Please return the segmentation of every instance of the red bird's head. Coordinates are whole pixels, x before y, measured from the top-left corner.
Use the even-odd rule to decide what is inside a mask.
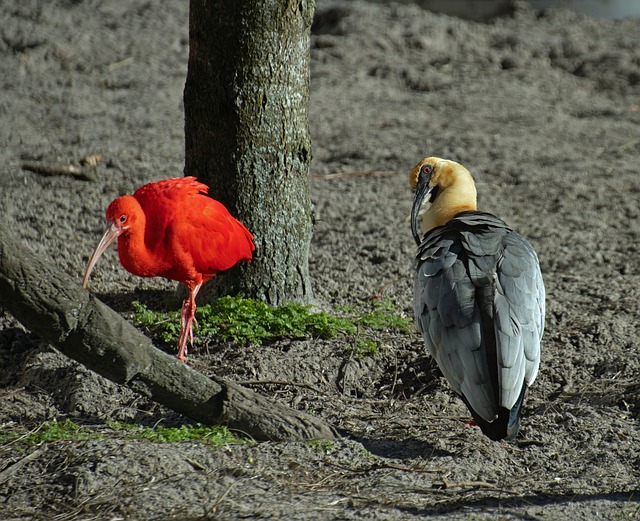
[[[108,226],[118,232],[114,238],[124,233],[130,228],[135,226],[141,211],[140,205],[133,196],[126,195],[116,199],[110,203],[106,211],[106,218]]]
[[[135,227],[140,218],[142,211],[139,204],[133,196],[126,195],[116,199],[110,203],[106,211],[107,228],[103,236],[89,261],[83,280],[83,287],[86,287],[91,272],[100,257],[113,241],[133,227]]]

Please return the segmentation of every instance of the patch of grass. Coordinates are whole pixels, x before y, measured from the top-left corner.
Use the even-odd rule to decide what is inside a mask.
[[[239,444],[252,443],[249,439],[238,437],[225,426],[207,427],[200,425],[183,425],[179,427],[167,427],[159,426],[152,428],[120,422],[114,422],[109,425],[114,429],[125,432],[128,439],[146,440],[157,443],[171,443],[188,441],[202,443],[216,447],[231,444]]]
[[[323,311],[313,312],[310,307],[297,304],[289,304],[278,307],[272,307],[260,301],[238,297],[225,296],[218,299],[212,303],[198,307],[196,311],[196,319],[198,323],[197,335],[218,337],[222,340],[244,345],[249,344],[257,344],[282,338],[306,338],[311,337],[330,338],[340,333],[355,334],[356,328],[351,321],[334,317]],[[161,312],[151,311],[139,302],[132,302],[135,312],[134,321],[136,325],[148,327],[159,332],[162,339],[168,343],[177,341],[180,330],[179,312]]]
[[[135,312],[133,321],[136,326],[141,326],[148,327],[158,332],[163,341],[167,343],[176,342],[180,334],[180,313],[173,311],[168,312],[154,311],[150,310],[144,305],[137,301],[133,301],[132,306]]]
[[[399,313],[396,305],[389,300],[381,300],[383,299],[374,302],[372,310],[363,313],[356,319],[358,323],[377,330],[392,329],[404,334],[409,334],[413,329],[413,320],[405,315]]]
[[[376,354],[380,351],[380,347],[377,341],[370,338],[355,338],[355,344],[350,348],[356,355],[364,357],[365,356],[371,356]]]
[[[353,351],[360,356],[370,356],[379,352],[380,348],[373,332],[390,330],[403,334],[410,334],[414,322],[390,300],[383,299],[370,303],[338,308],[341,317],[333,316],[324,311],[314,312],[309,306],[290,304],[278,307],[269,306],[263,302],[238,296],[224,296],[209,304],[198,307],[196,311],[197,337],[215,337],[224,342],[229,342],[239,345],[258,345],[283,338],[300,339],[313,337],[328,338],[341,334],[354,339]],[[176,342],[180,332],[180,321],[179,312],[152,311],[139,302],[133,302],[135,325],[144,327],[168,344]]]
[[[380,344],[375,338],[379,336],[374,332],[383,331],[390,331],[408,335],[413,331],[414,325],[412,320],[389,299],[381,299],[371,302],[363,303],[358,306],[350,305],[342,306],[338,309],[343,313],[352,317],[352,321],[357,327],[360,334],[355,339],[349,349],[358,356],[372,356],[380,352]]]
[[[62,422],[53,421],[45,423],[42,428],[30,435],[27,439],[34,442],[46,442],[69,439],[87,439],[91,437],[91,433],[83,430],[81,426],[72,421],[67,419]]]
[[[43,423],[40,427],[28,433],[24,434],[10,431],[0,433],[0,443],[10,442],[19,439],[22,444],[31,445],[61,440],[73,440],[99,438],[99,436],[84,429],[80,426],[72,421],[67,419],[61,422],[54,420]]]
[[[335,448],[335,443],[331,440],[312,440],[305,442],[305,446],[306,445],[320,452],[326,452],[324,453],[332,452]]]
[[[136,440],[146,440],[156,443],[167,443],[189,441],[207,444],[216,447],[231,444],[238,444],[253,443],[251,439],[237,436],[224,426],[208,427],[200,425],[185,425],[178,427],[169,427],[157,426],[153,428],[122,422],[113,422],[109,424],[110,428],[118,432],[115,434],[106,432],[102,429],[98,432],[94,432],[89,428],[83,427],[70,420],[66,420],[59,422],[54,420],[42,424],[39,428],[26,434],[15,431],[0,432],[0,443],[14,442],[18,440],[21,446],[39,445],[39,444],[62,440],[104,439],[116,437],[121,437],[123,433],[127,439]]]

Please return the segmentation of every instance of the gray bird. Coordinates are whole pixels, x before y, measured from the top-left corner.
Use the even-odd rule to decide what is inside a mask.
[[[516,437],[520,424],[520,410],[527,387],[532,384],[538,372],[545,311],[545,290],[537,256],[530,243],[501,220],[491,214],[477,211],[475,185],[469,171],[457,162],[431,157],[423,160],[410,171],[410,184],[415,193],[411,216],[412,232],[418,246],[414,291],[414,310],[418,329],[422,334],[426,346],[451,386],[462,398],[482,432],[494,441]]]

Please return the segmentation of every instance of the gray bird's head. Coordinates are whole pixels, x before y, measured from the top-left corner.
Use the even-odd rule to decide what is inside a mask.
[[[468,170],[458,163],[448,160],[435,157],[430,157],[422,160],[410,171],[409,180],[411,188],[415,193],[414,201],[411,213],[411,223],[412,233],[418,245],[421,241],[421,235],[438,226],[442,226],[460,212],[477,209],[477,194],[474,182]]]

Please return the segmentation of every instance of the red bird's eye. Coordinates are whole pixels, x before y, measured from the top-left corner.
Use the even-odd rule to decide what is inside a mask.
[[[421,173],[424,175],[431,175],[433,171],[433,169],[432,165],[428,164],[424,164],[421,169]]]
[[[126,215],[121,215],[119,219],[120,223],[125,223],[127,219]]]

